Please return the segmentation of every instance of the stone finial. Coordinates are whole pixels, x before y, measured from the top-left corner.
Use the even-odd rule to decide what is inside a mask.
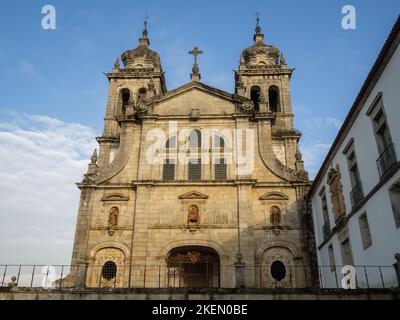
[[[281,53],[280,59],[280,63],[282,66],[286,66],[286,61],[283,51]]]
[[[260,13],[257,12],[255,13],[256,17],[256,24],[255,33],[253,38],[256,43],[262,43],[264,39],[264,35],[262,33],[261,28],[259,24],[260,20]]]
[[[98,158],[97,153],[97,149],[95,149],[91,157],[91,164],[97,164]]]
[[[150,43],[148,36],[148,31],[147,27],[148,19],[150,17],[146,16],[144,18],[144,29],[142,33],[142,37],[139,39],[139,43],[141,47],[147,47],[151,44]]]
[[[241,75],[238,75],[236,85],[238,87],[243,87],[244,85],[244,83]]]
[[[117,58],[114,64],[113,72],[119,72],[120,70],[120,62],[119,58]]]
[[[296,152],[295,157],[297,161],[302,161],[302,155],[299,148],[297,146],[297,148]]]

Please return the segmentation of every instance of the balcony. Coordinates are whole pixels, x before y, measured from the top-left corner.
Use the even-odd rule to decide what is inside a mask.
[[[353,208],[364,198],[363,187],[362,189],[362,184],[361,182],[357,185],[356,185],[350,193],[351,203]]]
[[[328,220],[323,226],[322,228],[323,236],[324,241],[327,240],[330,235],[331,231],[330,224]]]
[[[394,147],[394,144],[390,144],[383,152],[380,156],[377,161],[377,165],[380,177],[382,177],[397,161],[396,155]]]

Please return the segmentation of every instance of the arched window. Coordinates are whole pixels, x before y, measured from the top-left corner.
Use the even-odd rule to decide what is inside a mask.
[[[126,88],[125,88],[121,90],[121,98],[122,102],[121,111],[124,116],[126,113],[126,107],[129,103],[130,99],[130,90]]]
[[[271,275],[273,278],[274,279],[279,282],[286,278],[286,268],[283,262],[277,260],[273,262],[271,266]]]
[[[195,159],[190,159],[188,165],[188,179],[191,180],[201,180],[201,171],[202,173],[201,166],[201,158],[193,158]]]
[[[117,271],[117,265],[112,261],[108,261],[103,265],[102,270],[102,277],[107,280],[110,280],[116,277]]]
[[[198,130],[193,130],[190,132],[189,139],[189,148],[193,149],[198,148],[198,149],[201,148],[201,132]]]
[[[225,147],[225,142],[224,138],[221,137],[217,135],[214,135],[214,148],[218,150],[222,150],[220,151],[223,152]]]
[[[252,87],[251,88],[251,97],[250,97],[253,102],[255,107],[255,111],[258,112],[260,111],[259,100],[260,100],[261,88],[258,86],[254,86]]]
[[[175,161],[174,159],[166,158],[163,165],[163,180],[167,181],[170,180],[174,180],[175,178]]]
[[[138,99],[141,100],[145,100],[146,96],[146,94],[147,90],[144,88],[140,88],[138,91]]]
[[[214,175],[216,180],[226,180],[227,178],[227,164],[225,158],[225,139],[215,134],[214,138],[214,148],[216,149],[218,157],[214,158],[215,163],[214,166]]]
[[[123,105],[127,105],[129,103],[130,97],[130,90],[125,88],[121,90],[121,96]]]
[[[174,180],[175,178],[175,160],[169,156],[171,155],[176,147],[176,136],[172,136],[174,137],[169,138],[166,143],[165,145],[166,151],[166,158],[163,165],[163,180]]]
[[[270,112],[280,112],[280,105],[279,88],[276,86],[271,86],[268,91],[269,102],[269,106]]]

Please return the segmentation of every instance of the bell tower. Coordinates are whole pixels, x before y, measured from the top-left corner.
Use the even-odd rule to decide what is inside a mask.
[[[259,17],[257,17],[254,38],[253,36],[254,44],[244,50],[241,55],[239,68],[236,72],[235,77],[235,90],[237,94],[251,99],[254,104],[254,109],[256,114],[263,114],[270,113],[275,117],[274,125],[289,130],[293,129],[291,98],[290,97],[290,81],[293,70],[287,67],[285,58],[283,52],[271,45],[265,44],[264,39],[264,35],[259,24]]]
[[[115,62],[112,72],[106,74],[109,81],[109,92],[106,115],[104,121],[104,130],[102,136],[97,138],[100,146],[99,159],[99,167],[104,167],[111,163],[119,147],[121,133],[125,124],[124,120],[134,117],[136,113],[142,113],[147,110],[145,106],[147,101],[155,96],[163,95],[167,92],[164,74],[161,65],[159,54],[149,48],[150,40],[148,36],[147,21],[147,17],[145,17],[143,34],[139,39],[139,46],[134,49],[126,51],[120,56],[124,66],[121,66],[119,57]]]

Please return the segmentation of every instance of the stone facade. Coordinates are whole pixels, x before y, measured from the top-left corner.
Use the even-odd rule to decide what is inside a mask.
[[[113,71],[107,74],[110,83],[109,95],[103,133],[97,140],[100,146],[99,156],[95,153],[82,182],[78,183],[81,193],[72,262],[73,267],[67,281],[70,286],[107,287],[151,287],[191,286],[191,275],[196,274],[196,285],[229,288],[240,286],[264,288],[275,287],[303,287],[312,285],[310,265],[313,254],[303,222],[304,197],[310,185],[298,146],[300,135],[293,127],[293,117],[289,84],[292,72],[279,50],[264,43],[264,37],[258,25],[254,37],[254,45],[242,52],[239,69],[235,73],[236,86],[233,94],[206,85],[201,82],[197,60],[193,68],[192,81],[174,90],[167,91],[159,55],[148,48],[150,43],[146,26],[137,48],[122,54],[123,67],[116,61]],[[192,178],[190,165],[177,160],[182,153],[202,159],[197,168],[198,177]],[[168,169],[164,162],[153,163],[154,157],[162,155],[169,159],[176,156],[168,179],[164,173]],[[218,176],[216,164],[211,161],[216,149],[218,157],[229,159],[220,168],[223,176]],[[179,269],[168,260],[172,257],[185,257],[187,264]],[[201,135],[201,141],[194,152],[191,146],[193,129]],[[155,149],[152,134],[165,134],[166,140]],[[222,147],[214,148],[215,136],[224,140]],[[115,264],[116,270],[103,270],[107,261]],[[180,285],[171,282],[171,277],[176,278],[177,271]],[[244,154],[245,165],[239,161]],[[207,257],[215,259],[208,264]],[[186,130],[188,135],[180,135]]]

